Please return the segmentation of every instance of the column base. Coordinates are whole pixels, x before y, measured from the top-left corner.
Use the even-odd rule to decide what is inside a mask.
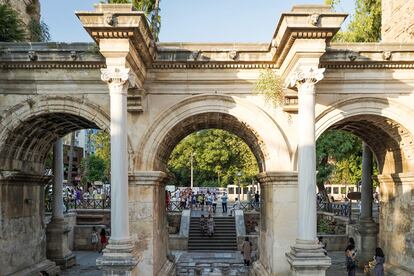
[[[60,267],[55,264],[56,263],[46,259],[46,260],[43,261],[37,264],[31,266],[23,270],[14,273],[9,276],[17,276],[34,275],[38,275],[40,271],[44,271],[48,273],[49,275],[53,276],[60,275]]]
[[[357,234],[361,235],[359,236],[360,244],[360,249],[359,247],[360,252],[357,252],[358,261],[358,265],[360,268],[364,268],[364,266],[368,264],[368,262],[373,260],[373,256],[375,255],[375,250],[377,246],[377,237],[379,230],[378,224],[371,219],[360,219],[357,226]]]
[[[286,254],[287,260],[291,267],[291,274],[295,276],[324,276],[327,270],[331,264],[331,259],[325,255],[323,251],[321,246],[316,241],[300,240],[296,240],[296,244],[291,248],[291,252]]]
[[[176,266],[175,262],[167,259],[166,261],[157,275],[160,276],[169,275],[167,276],[172,276],[176,275]]]
[[[96,265],[103,271],[103,275],[121,275],[130,276],[137,275],[137,265],[139,261],[136,255],[134,243],[132,239],[125,240],[119,241],[115,241],[110,239],[107,247],[103,251],[103,256],[96,260]]]
[[[252,270],[250,272],[252,276],[270,276],[270,273],[268,272],[260,261],[260,259],[257,261],[253,262],[252,266]]]
[[[47,244],[47,258],[53,261],[63,269],[68,268],[76,264],[76,256],[69,250],[68,243],[68,233],[70,232],[70,228],[67,224],[63,219],[53,219],[48,225],[46,230]]]

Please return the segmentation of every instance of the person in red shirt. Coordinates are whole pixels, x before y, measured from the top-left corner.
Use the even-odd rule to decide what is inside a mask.
[[[100,233],[101,249],[99,252],[100,254],[104,248],[105,248],[108,243],[108,240],[106,232],[104,228],[102,228]]]

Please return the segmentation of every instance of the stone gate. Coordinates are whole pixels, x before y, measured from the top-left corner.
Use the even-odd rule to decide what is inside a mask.
[[[169,275],[174,269],[174,263],[167,259],[168,247],[164,203],[167,160],[175,145],[188,134],[205,128],[217,128],[227,130],[241,137],[248,145],[258,161],[263,204],[259,259],[254,268],[256,275],[323,275],[331,263],[316,243],[315,160],[315,139],[327,129],[342,129],[356,134],[368,145],[379,165],[381,189],[381,209],[378,242],[387,254],[387,270],[409,274],[414,272],[414,224],[413,220],[414,166],[413,152],[414,48],[411,44],[387,43],[363,43],[341,44],[330,42],[347,15],[333,12],[327,6],[313,5],[295,6],[292,11],[282,14],[271,42],[262,44],[236,44],[154,43],[144,13],[133,11],[130,5],[98,4],[94,12],[80,12],[76,14],[96,44],[24,43],[1,43],[0,68],[0,217],[2,222],[0,231],[0,274],[26,273],[53,265],[47,260],[42,188],[47,179],[42,175],[47,154],[57,139],[77,129],[98,128],[111,132],[111,181],[112,185],[111,240],[106,252],[98,262],[106,275]],[[272,69],[282,78],[284,86],[284,104],[275,107],[254,91],[255,83],[262,69]]]

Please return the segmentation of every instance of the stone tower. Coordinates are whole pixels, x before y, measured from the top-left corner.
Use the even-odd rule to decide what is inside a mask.
[[[32,19],[38,22],[40,22],[40,0],[0,0],[0,4],[5,4],[10,6],[18,12],[21,16],[21,18],[25,25],[28,25]]]
[[[382,0],[382,42],[414,42],[414,0]]]

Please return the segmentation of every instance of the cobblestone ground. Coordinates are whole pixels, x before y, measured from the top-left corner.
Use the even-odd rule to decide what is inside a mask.
[[[64,276],[80,275],[85,276],[101,276],[101,271],[97,268],[96,264],[96,260],[101,254],[91,251],[73,251],[76,256],[76,260],[77,264],[69,269],[62,271],[61,275]]]
[[[179,275],[195,275],[196,272],[195,268],[191,268],[191,262],[195,262],[207,256],[206,260],[210,260],[205,263],[205,267],[201,267],[197,271],[197,273],[203,273],[200,275],[209,275],[213,276],[218,275],[224,275],[219,272],[219,267],[229,267],[228,273],[230,270],[230,263],[234,262],[235,265],[233,274],[226,274],[229,275],[247,275],[244,267],[243,267],[240,254],[235,253],[231,254],[221,253],[208,253],[205,255],[207,253],[191,253],[180,251],[175,251],[174,254],[179,262],[185,263],[189,270],[185,267],[179,268]],[[93,276],[100,276],[101,272],[95,265],[96,258],[102,255],[100,253],[88,251],[74,251],[77,261],[77,265],[67,270],[63,271],[61,275],[66,276],[78,275]],[[328,252],[328,254],[332,259],[332,265],[327,272],[327,276],[346,276],[347,274],[344,265],[344,252],[340,251]],[[362,276],[364,275],[362,271],[357,271],[357,276]],[[213,261],[213,265],[206,265],[211,261]],[[240,274],[235,274],[238,270]]]
[[[332,261],[332,265],[331,266],[327,271],[326,275],[329,276],[346,276],[347,274],[345,266],[345,259],[344,252],[342,251],[334,251],[332,252],[328,252],[328,256],[330,257]],[[356,275],[360,276],[364,275],[362,269],[361,271],[357,271]]]

